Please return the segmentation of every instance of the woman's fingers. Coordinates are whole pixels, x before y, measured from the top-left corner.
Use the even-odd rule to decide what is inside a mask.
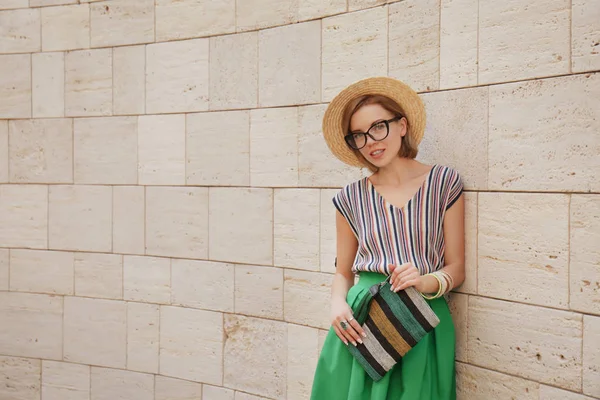
[[[340,327],[345,335],[349,342],[356,346],[358,342],[359,343],[362,343],[362,340],[359,335],[355,330],[351,323],[352,322],[348,322],[348,320],[350,318],[340,321]]]
[[[406,281],[400,285],[395,289],[395,292],[405,289],[411,286],[415,286],[418,282],[418,276],[414,278]]]
[[[361,336],[366,338],[366,334],[363,329],[357,321],[353,318],[351,318],[350,323],[355,332]]]
[[[336,334],[345,345],[348,345],[348,341],[345,336],[342,332],[341,328],[334,324],[333,327]]]

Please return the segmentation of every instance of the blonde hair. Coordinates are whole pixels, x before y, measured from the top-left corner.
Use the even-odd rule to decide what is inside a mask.
[[[401,106],[391,99],[385,96],[379,95],[364,95],[352,100],[345,109],[342,121],[343,132],[349,133],[350,121],[353,115],[363,106],[373,104],[377,104],[393,114],[395,116],[401,116],[406,118]],[[410,122],[407,118],[407,134],[402,139],[402,144],[398,156],[413,159],[418,155],[418,147],[414,142],[413,137],[410,133]],[[373,172],[377,172],[378,168],[366,160],[359,150],[351,149],[360,161]]]

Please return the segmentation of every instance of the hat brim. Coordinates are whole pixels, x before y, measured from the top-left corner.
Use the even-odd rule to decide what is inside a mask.
[[[344,138],[346,134],[342,125],[345,111],[349,103],[359,97],[367,95],[380,95],[390,98],[399,105],[408,121],[408,129],[407,133],[415,146],[419,144],[425,131],[426,115],[424,104],[418,94],[406,84],[398,80],[387,77],[374,77],[358,81],[341,91],[330,103],[324,115],[322,128],[325,140],[332,153],[343,162],[351,166],[364,167],[364,163],[357,157],[355,153],[347,144]]]

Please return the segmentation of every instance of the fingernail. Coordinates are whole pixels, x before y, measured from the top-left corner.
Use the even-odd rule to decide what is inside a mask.
[[[357,344],[356,342],[352,342],[352,343],[356,348]]]
[[[348,343],[347,340],[346,342],[345,340],[344,343],[347,347]]]
[[[358,339],[358,343],[363,344],[363,341],[360,339]]]
[[[394,287],[392,285],[390,288],[391,291],[394,291]]]
[[[366,338],[367,337],[366,332],[365,334],[363,331],[362,336]]]

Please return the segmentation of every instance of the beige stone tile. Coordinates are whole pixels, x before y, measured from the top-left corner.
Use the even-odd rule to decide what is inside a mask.
[[[75,253],[74,263],[75,277],[75,295],[79,296],[112,299],[123,299],[123,256],[115,254],[81,253]]]
[[[42,361],[41,398],[45,400],[90,400],[90,366],[45,360]]]
[[[126,368],[127,303],[120,301],[71,297],[64,297],[64,345],[63,360],[83,364],[87,364],[117,368]]]
[[[465,364],[459,362],[456,366],[457,386],[457,399],[464,399],[482,400],[487,399],[509,399],[530,400],[547,399],[544,397],[539,397],[539,383],[481,368],[473,365]]]
[[[112,192],[109,186],[90,186],[80,185],[74,186],[58,185],[49,187],[48,235],[50,248],[66,250],[111,252],[112,234],[111,216],[112,212]]]
[[[319,329],[319,354],[321,353],[323,346],[328,335],[329,335],[330,331],[331,330],[323,330]],[[335,334],[332,330],[331,332],[333,332],[332,334]]]
[[[388,3],[392,3],[394,1],[392,0],[348,0],[348,11],[353,11],[374,7]]]
[[[488,368],[559,387],[575,390],[581,387],[582,367],[581,349],[582,343],[582,316],[575,313],[471,296],[469,300],[469,319],[468,356],[469,362]]]
[[[234,392],[233,390],[221,387],[210,386],[205,384],[203,387],[202,395],[202,400],[234,400]]]
[[[154,0],[138,0],[134,1],[122,0],[111,0],[90,5],[91,29],[91,47],[105,47],[154,42],[155,33],[154,31],[155,17]]]
[[[124,285],[124,300],[137,301],[149,303],[156,303],[169,304],[171,297],[171,261],[165,258],[138,256],[124,256],[124,267],[123,271]]]
[[[234,308],[234,266],[230,264],[219,263],[204,261],[173,259],[171,268],[172,286],[171,304],[180,305],[187,307],[199,308],[216,311],[233,312]]]
[[[540,400],[594,400],[593,398],[577,393],[575,393],[560,389],[544,385],[540,385]]]
[[[290,25],[259,31],[259,106],[263,107],[315,103],[319,102],[320,98],[321,66],[321,21],[317,20],[303,23]]]
[[[455,352],[457,361],[467,362],[468,330],[468,308],[469,296],[464,294],[456,293],[451,293],[448,297],[448,303],[452,316],[453,322],[455,327],[456,343]]]
[[[29,0],[4,0],[0,6],[0,10],[25,8],[29,7]]]
[[[46,7],[41,9],[42,47],[43,51],[56,51],[65,50],[86,49],[90,47],[90,8],[88,4],[78,4],[55,7]]]
[[[342,13],[346,11],[346,0],[299,0],[298,5],[298,19],[301,21],[315,19]]]
[[[36,294],[9,292],[0,292],[0,319],[3,323],[3,327],[0,331],[0,354],[36,358],[52,359],[57,360],[62,358],[62,350],[63,330],[62,325],[63,303],[62,297]],[[45,329],[40,329],[41,325]]]
[[[145,114],[145,80],[146,58],[146,46],[128,46],[126,47],[118,47],[113,49],[113,113],[117,115]]]
[[[274,193],[274,265],[315,271],[319,271],[319,237],[320,215],[319,211],[320,205],[320,191],[316,189],[276,189]]]
[[[440,164],[453,166],[461,175],[466,189],[486,190],[488,185],[487,176],[488,151],[487,147],[488,137],[488,87],[476,88],[429,93],[422,96],[427,112],[427,125],[423,140],[419,147],[419,157],[420,161],[431,164]]]
[[[112,232],[113,236],[112,249],[114,253],[137,254],[145,254],[145,189],[141,186],[113,186],[113,199]]]
[[[236,391],[235,394],[235,400],[270,400],[265,397],[262,397],[249,394],[244,392],[240,392]]]
[[[138,122],[137,117],[101,117],[99,118],[79,118],[74,120],[74,178],[76,183],[91,184],[138,184],[137,162],[138,144]]]
[[[235,313],[259,317],[283,320],[283,269],[270,267],[257,266],[235,265]]]
[[[478,0],[441,0],[440,39],[440,89],[469,86],[477,85],[478,73],[477,67],[478,57]]]
[[[144,185],[185,185],[186,119],[184,113],[174,115],[164,115],[140,116],[138,128],[138,162],[139,184]]]
[[[187,184],[195,185],[236,186],[248,186],[250,182],[250,115],[248,111],[227,111],[223,112],[216,112],[188,114],[186,124],[186,170]]]
[[[0,246],[5,247],[36,248],[48,248],[48,187],[39,185],[0,185]]]
[[[208,109],[209,71],[209,39],[196,39],[186,41],[170,42],[148,45],[146,51],[146,113],[163,113],[205,111]]]
[[[159,365],[159,306],[157,305],[127,302],[127,369],[141,372],[158,373]]]
[[[0,356],[0,385],[0,398],[4,399],[19,400],[36,400],[40,399],[40,385],[41,361],[37,360]]]
[[[257,0],[252,2],[244,1],[240,1],[236,2],[236,21],[237,31],[257,30],[267,27],[289,24],[298,21],[298,0]]]
[[[478,76],[479,84],[491,83],[561,74],[569,73],[570,22],[569,0],[535,0],[526,4],[515,0],[500,2],[484,0],[479,3],[479,67]]]
[[[32,103],[31,64],[31,55],[27,54],[17,54],[15,55],[0,55],[0,118],[29,118],[32,114]]]
[[[64,53],[59,52],[55,53],[38,53],[32,55],[32,112],[34,118],[57,117],[63,117],[65,113],[64,100],[64,78],[65,72]]]
[[[29,7],[38,7],[53,6],[60,5],[73,4],[78,3],[78,0],[29,0]],[[91,1],[89,0],[80,0],[81,3],[86,3]],[[97,0],[90,0],[92,1],[99,1]]]
[[[276,321],[226,314],[224,324],[226,341],[224,348],[224,385],[234,389],[279,399],[285,397],[287,377],[286,368],[286,350],[288,342],[287,324],[280,321]]]
[[[273,264],[273,191],[269,189],[253,188],[249,189],[239,188],[210,188],[210,224],[209,228],[210,242],[209,256],[211,260],[229,261],[252,264],[269,265]]]
[[[571,27],[571,60],[572,72],[592,71],[600,69],[600,52],[598,48],[600,41],[600,2],[597,0],[590,1],[578,0],[573,0],[571,4],[571,16],[572,20]]]
[[[387,27],[388,15],[388,7],[380,7],[371,9],[322,19],[322,101],[328,102],[344,88],[357,80],[373,76],[386,76],[388,69],[388,31]]]
[[[15,120],[9,122],[10,164],[10,181],[16,183],[73,183],[73,121],[69,119],[34,119],[32,120]]]
[[[132,399],[141,400],[154,400],[154,375],[106,368],[91,367],[91,398],[94,400],[128,400]]]
[[[253,108],[257,106],[258,96],[258,32],[249,32],[232,35],[210,37],[210,110],[245,108]],[[237,55],[232,58],[232,54]]]
[[[193,382],[161,376],[155,376],[155,400],[201,400],[203,393],[203,384]]]
[[[464,192],[465,200],[465,279],[462,285],[455,289],[455,291],[463,293],[476,294],[478,289],[478,194],[473,192]]]
[[[336,245],[336,226],[335,217],[336,209],[332,201],[333,197],[338,193],[339,189],[322,189],[320,195],[320,272],[335,273]]]
[[[312,105],[297,108],[299,117],[298,154],[299,185],[303,187],[320,187],[343,186],[353,181],[360,179],[362,169],[348,166],[337,159],[330,151],[323,137],[322,130],[322,119],[327,105]]]
[[[579,191],[600,191],[600,181],[595,178],[600,167],[600,143],[597,139],[597,132],[600,128],[600,109],[597,105],[597,100],[600,96],[600,74],[590,74],[494,86],[490,88],[489,135],[489,188],[502,190]]]
[[[330,327],[330,296],[331,286],[333,279],[330,274],[290,270],[285,270],[284,281],[284,319],[288,322],[316,327],[326,329]]]
[[[149,255],[200,258],[206,259],[208,255],[208,189],[197,187],[193,188],[175,187],[147,187],[146,192],[146,253]]]
[[[15,291],[71,295],[74,293],[74,253],[65,252],[11,249],[10,254],[10,290]]]
[[[568,281],[569,209],[569,199],[567,195],[533,194],[479,193],[478,273],[478,292],[493,297],[558,308],[567,308],[569,292]]]
[[[160,42],[172,40],[194,38],[235,32],[235,16],[236,0],[225,0],[214,2],[200,2],[193,0],[156,0],[156,41]]]
[[[418,92],[435,90],[439,89],[440,73],[440,0],[408,0],[389,5],[389,75],[402,80]]]
[[[288,108],[259,109],[251,111],[250,136],[250,173],[252,186],[298,186],[298,138],[299,134],[298,121],[298,110],[295,106]]]
[[[9,291],[9,249],[0,249],[0,291]]]
[[[596,314],[600,314],[600,262],[600,252],[598,248],[600,241],[600,195],[572,195],[570,205],[570,249],[569,261],[570,285],[570,309]]]
[[[36,52],[41,50],[41,35],[40,10],[36,9],[29,9],[21,9],[5,11],[0,11],[0,53],[29,53]]]
[[[0,120],[0,183],[7,183],[9,179],[9,143],[8,139],[9,135],[8,126],[8,120]]]
[[[96,49],[75,51],[66,53],[65,60],[65,115],[70,116],[103,116],[112,114],[112,98],[113,94],[112,87],[113,83],[112,74],[112,49]]]
[[[600,317],[584,315],[583,340],[583,393],[596,397],[600,397],[600,349],[598,345],[600,342]]]
[[[319,331],[316,329],[292,324],[288,324],[287,338],[288,336],[287,351],[287,398],[292,399],[306,399],[310,398],[313,380],[314,371],[317,364],[319,352],[318,344],[319,340]]]
[[[160,326],[160,374],[183,379],[222,386],[223,368],[223,342],[224,338],[223,325],[223,314],[209,311],[189,309],[177,307],[161,306]]]

